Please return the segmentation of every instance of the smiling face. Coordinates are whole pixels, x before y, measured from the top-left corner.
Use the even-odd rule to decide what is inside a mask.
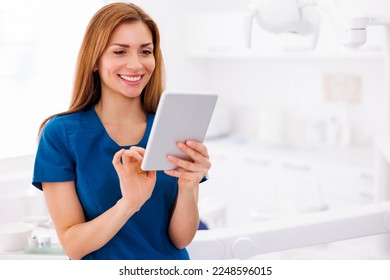
[[[115,29],[111,35],[106,48],[98,61],[97,68],[99,72],[101,83],[102,96],[106,96],[116,94],[129,98],[140,98],[141,92],[147,84],[155,68],[155,59],[153,53],[153,41],[152,34],[147,25],[140,21],[129,23],[122,23]]]

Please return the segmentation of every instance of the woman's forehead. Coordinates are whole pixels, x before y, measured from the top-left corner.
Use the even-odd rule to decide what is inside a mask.
[[[119,25],[115,28],[111,34],[108,44],[125,44],[130,46],[135,45],[147,44],[153,42],[153,38],[152,33],[148,26],[144,22],[140,21],[130,22],[123,23]]]

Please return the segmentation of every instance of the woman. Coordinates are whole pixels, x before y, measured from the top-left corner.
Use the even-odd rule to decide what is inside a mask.
[[[197,207],[199,182],[203,179],[210,167],[208,152],[204,144],[192,141],[176,145],[192,159],[187,161],[169,155],[167,159],[181,168],[162,172],[144,172],[140,168],[154,116],[163,88],[163,63],[160,47],[159,31],[154,21],[136,5],[124,3],[114,3],[101,8],[91,20],[87,28],[78,57],[72,101],[68,111],[50,117],[43,122],[40,129],[40,139],[35,162],[33,184],[43,190],[48,210],[53,222],[60,242],[66,254],[72,259],[189,259],[185,248],[193,239],[199,224],[199,216]]]

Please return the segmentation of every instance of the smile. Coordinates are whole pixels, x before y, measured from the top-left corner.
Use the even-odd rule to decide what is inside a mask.
[[[123,75],[119,75],[120,77],[121,78],[127,81],[131,82],[135,82],[139,81],[142,77],[141,75],[135,76],[129,76]]]

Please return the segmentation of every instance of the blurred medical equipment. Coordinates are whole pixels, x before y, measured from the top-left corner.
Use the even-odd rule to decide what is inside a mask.
[[[189,249],[192,259],[223,259],[236,258],[240,259],[249,258],[261,253],[273,252],[360,237],[388,233],[378,237],[378,246],[382,251],[384,258],[389,258],[390,252],[390,202],[390,43],[390,16],[372,16],[362,12],[352,15],[347,23],[344,35],[344,46],[355,48],[364,44],[367,38],[367,26],[376,24],[384,27],[386,44],[384,52],[385,68],[385,100],[383,129],[384,133],[380,137],[377,149],[376,184],[376,203],[344,210],[327,211],[303,215],[292,218],[250,224],[244,227],[212,230],[198,233]],[[251,47],[251,32],[253,21],[256,17],[258,22],[264,29],[276,33],[291,32],[304,35],[318,32],[319,17],[315,5],[317,1],[293,0],[254,0],[247,8],[245,32],[247,46]],[[387,10],[389,3],[375,1],[375,7],[377,11]],[[335,17],[340,17],[340,11],[334,10]],[[333,13],[334,5],[328,9]]]
[[[389,25],[388,20],[380,17],[367,15],[365,12],[359,11],[351,13],[347,18],[339,9],[339,7],[334,0],[276,0],[272,1],[266,0],[254,0],[246,7],[245,14],[245,44],[250,49],[252,42],[252,29],[254,19],[264,29],[270,32],[278,34],[285,33],[291,33],[299,35],[313,35],[312,47],[314,48],[317,42],[318,34],[322,15],[327,14],[336,23],[334,27],[336,30],[343,29],[343,44],[350,48],[358,48],[365,44],[367,39],[367,25]]]
[[[251,47],[252,28],[254,19],[256,19],[259,25],[266,30],[275,33],[293,33],[301,35],[313,35],[313,46],[315,45],[317,37],[320,21],[320,17],[316,10],[316,1],[308,0],[276,0],[272,1],[262,0],[253,0],[246,9],[245,26],[245,38],[247,47]]]
[[[390,232],[390,202],[383,202],[350,209],[327,211],[262,222],[254,223],[237,227],[231,227],[228,229],[218,229],[198,232],[195,239],[188,248],[192,259],[246,259],[261,254],[314,245],[349,239]]]

